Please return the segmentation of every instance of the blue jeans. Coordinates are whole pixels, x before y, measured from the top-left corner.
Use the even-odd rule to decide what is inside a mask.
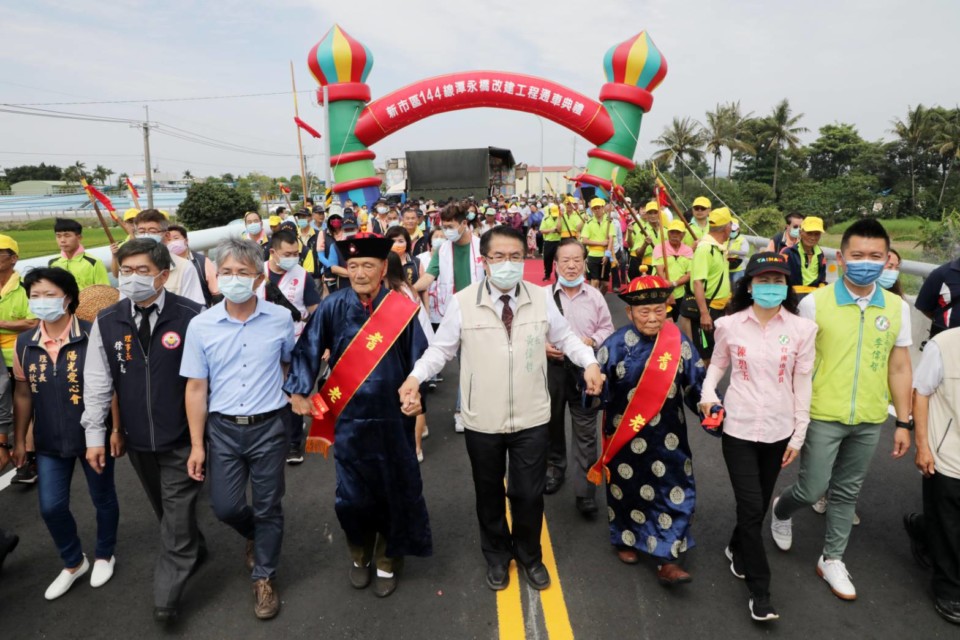
[[[77,526],[70,510],[70,490],[73,473],[78,457],[61,457],[38,453],[37,460],[39,502],[41,514],[58,550],[66,568],[76,567],[82,563],[83,557],[81,541],[77,533]],[[83,458],[79,458],[86,478],[89,493],[96,510],[97,535],[95,558],[108,559],[113,556],[116,544],[119,515],[119,506],[114,483],[114,459],[108,455],[103,473],[98,475]]]

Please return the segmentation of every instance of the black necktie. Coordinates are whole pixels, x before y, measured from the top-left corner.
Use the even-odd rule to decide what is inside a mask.
[[[156,311],[158,307],[154,304],[147,307],[136,307],[137,314],[138,312],[141,318],[138,333],[138,337],[144,353],[149,354],[151,333],[150,320],[152,313]]]
[[[514,318],[514,313],[510,305],[510,301],[511,297],[506,293],[499,298],[503,303],[503,307],[501,317],[509,337],[511,336],[512,323]]]

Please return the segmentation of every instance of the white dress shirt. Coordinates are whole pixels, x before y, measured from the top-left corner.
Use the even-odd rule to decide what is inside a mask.
[[[447,362],[457,355],[460,345],[462,318],[458,297],[453,295],[448,304],[446,313],[428,349],[416,364],[411,375],[421,383],[439,373]],[[567,321],[557,308],[550,288],[541,288],[546,299],[546,311],[548,326],[546,341],[567,355],[573,363],[580,367],[584,368],[597,363],[593,350],[574,334]],[[498,315],[502,315],[504,302],[499,297],[505,294],[509,295],[511,308],[516,313],[517,306],[515,286],[508,293],[491,286],[490,293],[494,309]],[[490,286],[485,279],[483,286]]]

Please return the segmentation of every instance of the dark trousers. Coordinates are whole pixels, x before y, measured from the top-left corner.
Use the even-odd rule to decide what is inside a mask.
[[[476,495],[476,507],[480,528],[482,552],[490,566],[507,566],[512,558],[525,566],[534,566],[542,561],[540,538],[543,518],[546,457],[549,437],[547,425],[505,434],[489,434],[465,430],[466,445],[471,464]],[[511,501],[512,531],[507,523],[505,497]],[[508,473],[506,493],[504,487],[504,476]]]
[[[305,419],[301,416],[294,414],[292,409],[292,405],[287,404],[280,412],[286,422],[289,435],[291,451],[298,451],[302,450],[305,433]]]
[[[280,413],[262,423],[247,426],[237,425],[214,412],[207,420],[207,475],[212,506],[216,517],[233,528],[245,538],[254,541],[254,568],[251,579],[274,578],[280,555],[284,522],[281,503],[285,488],[285,460],[289,445],[288,424]],[[247,504],[246,495],[248,480],[250,485],[252,506]]]
[[[630,281],[642,275],[641,273],[642,259],[638,257],[631,255],[628,262],[628,277]],[[646,275],[650,275],[648,272]]]
[[[544,279],[548,279],[552,273],[553,269],[553,265],[559,243],[560,241],[544,240],[542,250],[544,270]]]
[[[960,601],[960,480],[937,473],[931,477],[923,480],[924,527],[926,535],[927,549],[934,570],[932,584],[934,593],[937,598],[950,601]]]
[[[62,457],[41,453],[37,455],[38,474],[38,496],[41,515],[53,539],[65,568],[78,567],[83,561],[82,545],[77,530],[76,522],[70,510],[70,492],[73,473],[78,458],[85,476],[90,496],[96,511],[97,530],[95,552],[95,558],[108,560],[113,556],[116,544],[119,518],[119,508],[114,481],[114,459],[108,455],[102,473],[98,475],[82,457]]]
[[[771,443],[747,441],[723,434],[722,439],[722,451],[731,481],[736,501],[737,522],[729,544],[732,553],[737,557],[746,577],[747,586],[751,594],[769,595],[770,572],[762,536],[762,526],[781,468],[782,458],[790,438]]]
[[[574,449],[574,460],[576,467],[573,478],[575,498],[595,498],[596,486],[586,480],[586,475],[590,467],[598,458],[598,440],[597,409],[583,409],[580,393],[577,388],[579,375],[577,370],[563,364],[550,361],[548,365],[548,384],[551,406],[551,418],[548,424],[549,442],[547,457],[547,474],[563,478],[567,467],[567,455],[565,421],[565,409],[569,406],[571,417],[572,444]]]
[[[705,360],[711,359],[715,343],[715,330],[706,331],[701,328],[699,317],[691,320],[692,330],[695,346],[700,356]],[[726,309],[714,309],[710,306],[709,311],[710,317],[715,321],[726,314]]]
[[[187,472],[187,462],[191,449],[189,445],[165,452],[150,452],[128,451],[128,456],[152,507],[160,522],[160,542],[161,550],[154,567],[154,602],[156,607],[177,607],[188,578],[196,566],[200,549],[206,545],[197,524],[196,505],[202,484],[191,479]]]

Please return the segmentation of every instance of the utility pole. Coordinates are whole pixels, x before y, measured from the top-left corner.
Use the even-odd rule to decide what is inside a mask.
[[[145,175],[145,182],[147,193],[147,198],[148,208],[154,208],[152,169],[149,141],[149,107],[146,105],[144,106],[146,118],[142,125],[144,145]]]

